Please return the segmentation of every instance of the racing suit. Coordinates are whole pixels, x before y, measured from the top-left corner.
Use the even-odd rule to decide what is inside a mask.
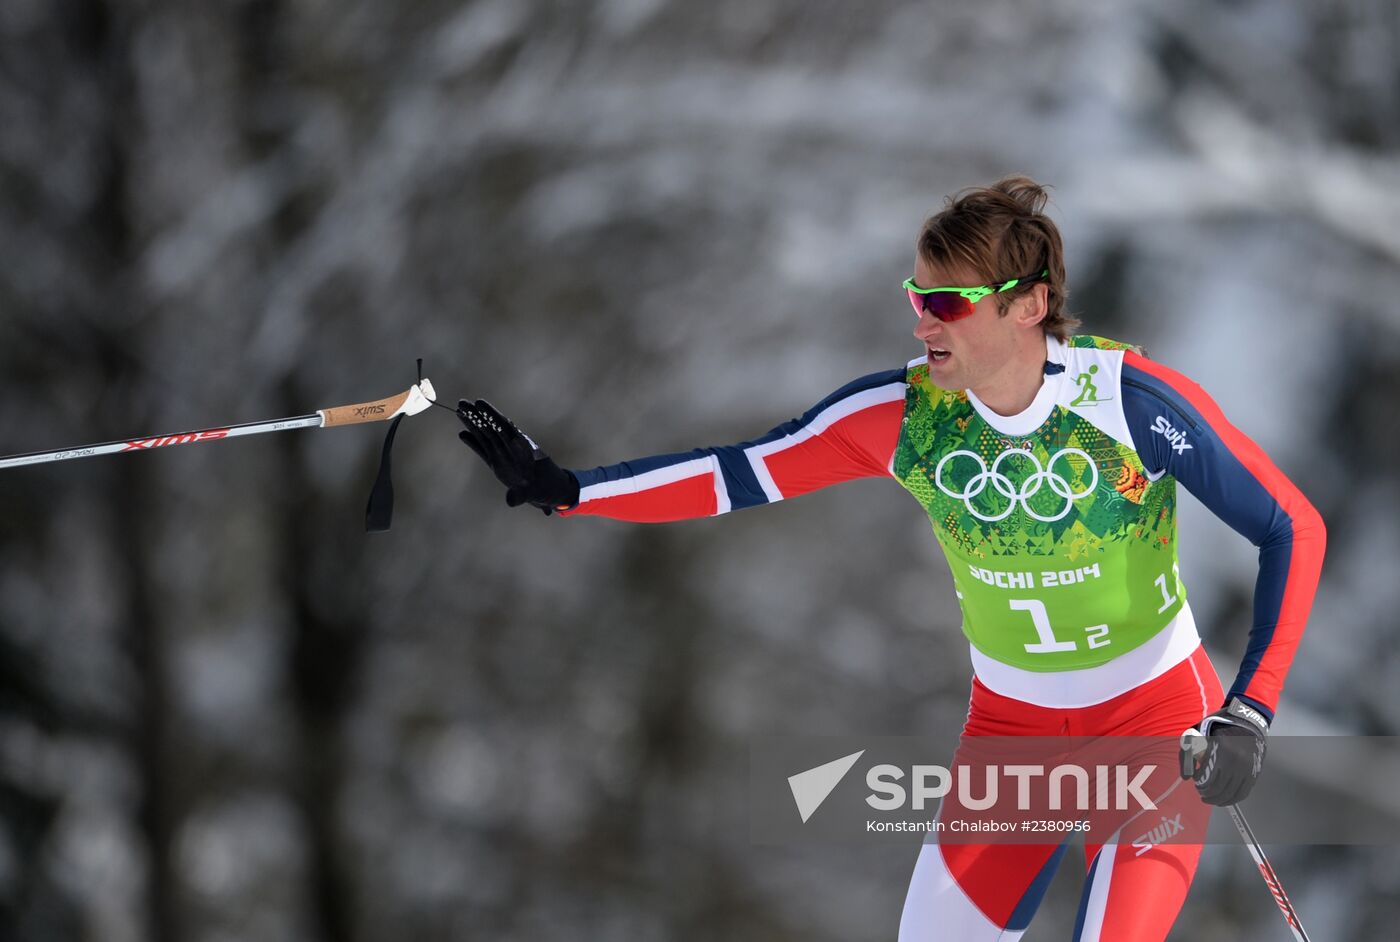
[[[1325,547],[1325,528],[1316,510],[1255,444],[1231,424],[1201,387],[1125,343],[1079,335],[1065,343],[1048,336],[1043,382],[1033,402],[1017,416],[999,416],[969,391],[936,387],[924,360],[849,382],[803,415],[752,441],[577,471],[580,503],[568,515],[593,514],[644,523],[716,515],[769,503],[858,477],[892,477],[922,504],[951,568],[975,674],[963,738],[988,735],[1175,736],[1236,696],[1271,720],[1314,596]],[[900,939],[1019,939],[1044,893],[1065,846],[929,843],[920,851],[901,921]],[[1204,653],[1177,566],[1177,482],[1260,549],[1253,619],[1246,651],[1227,695]],[[1182,905],[1200,854],[1200,844],[1163,844],[1141,853],[1127,832],[1087,846],[1087,875],[1075,939],[1164,939]]]

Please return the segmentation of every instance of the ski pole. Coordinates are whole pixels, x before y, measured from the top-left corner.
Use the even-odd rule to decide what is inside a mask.
[[[197,430],[12,455],[0,457],[0,469],[119,453],[145,451],[169,446],[190,444],[299,428],[323,428],[388,420],[400,415],[416,415],[435,403],[436,394],[429,380],[422,380],[402,393],[383,399],[323,409],[301,416],[207,428]]]
[[[1226,807],[1235,826],[1244,840],[1256,865],[1297,942],[1311,942],[1301,923],[1274,870],[1238,805],[1230,805]],[[1209,746],[1205,736],[1198,730],[1192,728],[1185,730],[1180,739],[1180,746],[1191,758],[1193,762],[1207,751]]]

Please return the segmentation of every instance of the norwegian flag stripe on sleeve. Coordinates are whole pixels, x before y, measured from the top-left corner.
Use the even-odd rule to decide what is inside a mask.
[[[842,387],[800,417],[775,428],[760,438],[739,444],[643,458],[587,470],[573,470],[580,483],[580,504],[565,514],[589,514],[636,522],[665,522],[713,515],[774,502],[854,478],[888,475],[899,435],[905,395],[905,369],[867,375]]]

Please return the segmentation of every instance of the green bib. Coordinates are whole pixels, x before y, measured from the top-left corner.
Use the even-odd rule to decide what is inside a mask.
[[[964,632],[973,646],[989,657],[1025,670],[1051,672],[1096,667],[1141,645],[1168,624],[1184,603],[1186,593],[1177,573],[1175,480],[1166,475],[1151,481],[1131,444],[1115,437],[1111,409],[1121,409],[1113,358],[1127,345],[1094,337],[1075,337],[1069,342],[1069,375],[1047,369],[1046,384],[1054,382],[1056,398],[1042,424],[1023,435],[1009,435],[996,429],[963,391],[944,390],[932,384],[926,362],[909,366],[902,430],[893,461],[894,476],[921,502],[950,564],[962,608]]]

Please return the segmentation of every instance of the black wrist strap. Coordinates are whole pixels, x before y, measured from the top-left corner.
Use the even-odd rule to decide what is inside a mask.
[[[393,489],[391,475],[391,452],[396,433],[403,416],[399,415],[391,421],[383,444],[379,469],[367,502],[365,524],[366,532],[386,532],[390,527],[393,509]]]

